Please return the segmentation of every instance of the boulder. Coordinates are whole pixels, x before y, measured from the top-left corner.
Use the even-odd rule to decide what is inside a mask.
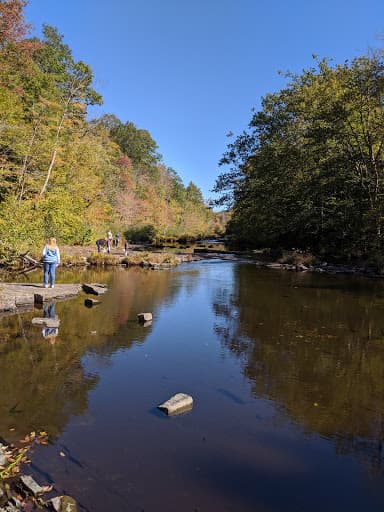
[[[283,265],[279,263],[270,263],[266,264],[267,269],[268,268],[275,269],[281,269]]]
[[[36,317],[32,319],[31,323],[34,325],[44,325],[45,327],[52,328],[58,328],[60,325],[60,320],[57,318],[52,318],[46,317],[48,318],[42,317]]]
[[[69,496],[63,495],[64,496],[59,496],[52,499],[51,503],[53,507],[56,512],[77,512],[78,509],[76,501],[73,498]]]
[[[44,489],[34,480],[32,476],[28,475],[21,475],[20,479],[26,489],[34,495],[38,495],[43,493]]]
[[[82,288],[84,292],[89,294],[98,295],[105,293],[108,289],[106,285],[102,284],[82,284]]]
[[[193,405],[193,398],[189,395],[182,393],[178,393],[169,399],[163,403],[157,406],[160,410],[164,411],[167,415],[172,415],[181,413],[186,412],[192,409]]]
[[[138,321],[139,323],[143,324],[147,322],[151,322],[153,317],[152,318],[152,313],[148,312],[144,313],[140,313],[137,315]]]
[[[89,308],[93,307],[93,306],[102,303],[98,300],[93,299],[89,298],[86,298],[84,302],[84,305]]]
[[[1,443],[0,444],[0,466],[5,466],[7,462],[7,459],[5,453],[7,449],[7,447]]]

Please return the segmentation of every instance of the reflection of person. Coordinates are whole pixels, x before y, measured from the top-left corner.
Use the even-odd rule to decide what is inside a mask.
[[[55,282],[55,271],[60,262],[60,252],[56,242],[56,238],[49,238],[48,242],[45,246],[42,253],[43,258],[44,274],[44,287],[48,288],[49,281],[51,288],[54,288]]]
[[[58,327],[59,321],[57,316],[55,312],[55,304],[44,305],[44,318],[48,318],[51,319],[56,320],[55,326],[48,325],[42,329],[42,334],[44,338],[46,338],[49,343],[53,345],[58,334]]]

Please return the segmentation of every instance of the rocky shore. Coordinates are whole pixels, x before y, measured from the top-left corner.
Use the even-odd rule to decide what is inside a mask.
[[[83,291],[87,294],[98,295],[104,293],[107,289],[104,285],[96,284],[58,284],[53,288],[44,288],[43,284],[31,283],[0,283],[0,314],[12,314],[19,311],[26,311],[31,310],[36,306],[40,306],[45,303],[59,301],[71,298],[76,296]]]

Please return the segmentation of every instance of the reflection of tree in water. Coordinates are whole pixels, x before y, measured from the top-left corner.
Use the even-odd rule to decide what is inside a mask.
[[[31,326],[33,316],[44,316],[42,311],[0,318],[0,434],[11,440],[24,436],[27,431],[44,429],[53,437],[64,428],[70,416],[84,413],[88,405],[88,392],[97,384],[98,376],[85,373],[81,357],[91,352],[102,357],[103,363],[108,364],[110,356],[118,349],[129,349],[133,344],[144,342],[150,330],[137,324],[137,313],[144,311],[155,311],[158,306],[180,290],[181,283],[171,272],[156,272],[136,268],[114,272],[93,273],[90,279],[82,275],[78,280],[84,282],[108,282],[110,290],[101,300],[101,304],[91,309],[84,307],[84,295],[69,301],[57,303],[55,313],[60,319],[60,328],[53,346],[42,336],[41,326]],[[9,432],[10,427],[16,428],[14,432]]]
[[[0,372],[1,376],[0,397],[0,433],[5,437],[9,438],[9,428],[15,428],[14,437],[19,437],[32,430],[43,429],[49,432],[51,436],[55,436],[66,423],[70,415],[81,414],[87,406],[87,392],[93,388],[97,380],[97,376],[85,375],[80,362],[80,354],[68,348],[63,340],[58,340],[53,347],[42,337],[40,328],[32,328],[25,322],[25,332],[27,339],[21,338],[17,331],[18,323],[15,322],[14,336],[4,344],[0,344]]]
[[[382,313],[384,304],[381,288],[367,281],[362,285],[350,279],[349,281],[306,275],[260,271],[251,265],[238,265],[235,284],[231,292],[219,290],[214,299],[214,309],[219,319],[215,328],[226,348],[243,361],[244,374],[251,380],[255,395],[272,399],[283,406],[289,415],[309,432],[315,432],[334,440],[338,453],[354,453],[369,461],[372,469],[380,471],[384,470],[382,448],[384,436],[384,318]]]

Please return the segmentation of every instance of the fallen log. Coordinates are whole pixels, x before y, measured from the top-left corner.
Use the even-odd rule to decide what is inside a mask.
[[[19,259],[20,258],[24,261],[29,262],[27,263],[31,263],[36,267],[41,267],[42,265],[42,263],[29,256],[25,253],[26,254],[19,255]]]

